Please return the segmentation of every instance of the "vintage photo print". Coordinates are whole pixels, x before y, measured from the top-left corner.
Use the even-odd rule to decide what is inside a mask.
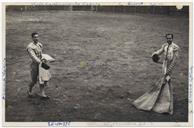
[[[4,90],[2,99],[3,105],[3,122],[4,126],[83,126],[83,127],[90,126],[192,126],[192,27],[192,3],[143,3],[126,2],[124,3],[3,3],[3,25],[4,63]]]

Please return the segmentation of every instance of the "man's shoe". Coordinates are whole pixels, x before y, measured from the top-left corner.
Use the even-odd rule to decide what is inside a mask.
[[[49,96],[41,96],[42,101],[43,100],[47,100],[50,99]]]
[[[29,91],[27,91],[27,94],[29,98],[33,98],[33,94]]]

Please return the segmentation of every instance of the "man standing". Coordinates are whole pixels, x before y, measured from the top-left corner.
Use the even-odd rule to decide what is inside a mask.
[[[161,48],[162,49],[160,49],[152,54],[152,56],[156,54],[157,55],[162,55],[160,54],[164,53],[165,59],[163,61],[163,68],[162,73],[168,77],[166,78],[170,78],[171,73],[174,66],[175,66],[175,62],[177,61],[176,59],[178,58],[178,54],[179,46],[174,43],[173,42],[173,34],[166,34],[167,43],[163,44]]]
[[[38,41],[39,37],[38,33],[35,32],[31,34],[33,42],[30,43],[27,47],[27,51],[29,54],[32,61],[31,66],[31,78],[32,80],[30,84],[29,83],[28,92],[28,96],[31,97],[32,95],[32,89],[37,82],[38,81],[39,69],[39,64],[40,64],[42,60],[41,61],[42,57],[42,47],[43,47],[41,43]],[[40,90],[42,98],[46,98],[47,100],[48,96],[45,93],[44,88],[44,84],[40,84]]]
[[[167,43],[164,43],[161,48],[157,51],[153,53],[152,57],[160,58],[156,56],[159,56],[163,53],[164,53],[164,57],[162,71],[162,78],[147,92],[141,96],[133,102],[133,105],[139,109],[150,111],[152,110],[153,111],[160,113],[168,113],[172,115],[173,113],[173,92],[171,82],[171,76],[172,70],[174,67],[178,57],[178,54],[179,46],[174,43],[173,42],[173,34],[166,34]],[[157,62],[158,64],[158,61],[154,61]]]

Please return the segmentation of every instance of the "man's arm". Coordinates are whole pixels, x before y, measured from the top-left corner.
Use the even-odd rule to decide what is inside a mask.
[[[157,54],[158,56],[162,54],[164,51],[165,44],[163,44],[161,48],[152,54],[152,58],[154,54]],[[162,64],[163,63],[160,59],[157,63]]]
[[[165,44],[163,44],[161,48],[152,54],[153,57],[154,54],[161,55],[164,51]]]
[[[30,56],[33,60],[39,64],[40,62],[41,64],[41,60],[39,59],[31,48],[28,48],[27,50]]]

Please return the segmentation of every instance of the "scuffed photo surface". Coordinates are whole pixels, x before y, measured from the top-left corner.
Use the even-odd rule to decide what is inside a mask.
[[[90,9],[83,9],[78,6],[73,9],[69,7],[61,7],[57,9],[44,9],[16,7],[9,7],[6,11],[6,92],[5,121],[10,122],[20,122],[69,121],[82,121],[125,122],[188,122],[188,65],[189,53],[188,49],[189,45],[189,26],[188,7],[184,7],[184,11],[178,11],[170,13],[165,12],[160,13],[156,10],[150,13],[145,11],[141,7],[135,8],[140,11],[133,12],[123,11],[122,7],[115,9],[108,7]],[[174,114],[172,115],[141,111],[132,106],[131,102],[137,98],[145,92],[158,80],[161,75],[161,65],[152,62],[151,55],[154,51],[158,50],[165,41],[165,33],[174,33],[174,42],[180,46],[180,57],[173,73],[172,78],[172,83],[174,90]],[[25,48],[31,41],[31,32],[38,32],[40,36],[40,41],[44,47],[43,52],[49,54],[57,60],[51,64],[52,77],[46,90],[51,99],[44,101],[37,97],[32,99],[27,97],[27,88],[30,81],[30,59]],[[36,85],[32,92],[39,94],[39,86]],[[171,7],[172,9],[176,10],[176,7]]]

